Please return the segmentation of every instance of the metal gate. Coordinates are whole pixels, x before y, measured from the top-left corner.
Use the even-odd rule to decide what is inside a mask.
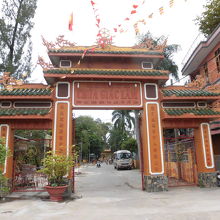
[[[165,139],[165,163],[166,171],[168,178],[168,186],[189,186],[196,185],[197,183],[197,171],[194,146],[194,138],[192,137],[180,137],[177,139]]]
[[[39,169],[42,168],[42,159],[44,158],[45,154],[51,147],[51,139],[40,139],[24,140],[16,139],[15,143],[14,152],[14,167],[13,174],[14,172],[13,179],[13,190],[16,191],[44,191],[44,186],[46,186],[48,182],[47,177],[43,174],[38,172]]]

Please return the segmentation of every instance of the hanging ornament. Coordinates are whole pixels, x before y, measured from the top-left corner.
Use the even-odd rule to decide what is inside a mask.
[[[152,18],[153,17],[153,13],[151,13],[148,17],[148,18]]]
[[[162,7],[160,7],[159,10],[160,15],[162,15],[164,12],[164,8]]]
[[[93,1],[91,1],[92,6],[96,5],[95,4],[95,2]]]
[[[169,5],[170,9],[172,6],[173,8],[174,0],[170,0]]]

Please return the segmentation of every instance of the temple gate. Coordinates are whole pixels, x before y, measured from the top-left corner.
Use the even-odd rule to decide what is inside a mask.
[[[168,183],[167,172],[165,168],[165,157],[164,150],[163,129],[172,128],[194,128],[198,181],[198,185],[209,187],[216,185],[215,171],[210,130],[208,122],[220,117],[220,112],[212,107],[212,103],[220,98],[218,93],[186,87],[176,86],[164,87],[165,83],[169,77],[169,72],[158,69],[158,65],[163,58],[163,46],[154,46],[148,42],[145,48],[135,47],[116,47],[111,45],[86,47],[77,47],[73,45],[67,45],[66,41],[64,46],[57,48],[47,44],[49,57],[52,63],[46,65],[41,59],[41,64],[44,68],[44,77],[49,85],[30,85],[14,86],[13,88],[0,90],[0,136],[6,137],[6,146],[12,151],[12,156],[7,158],[4,168],[5,175],[9,178],[13,178],[12,174],[13,162],[13,130],[18,129],[52,129],[53,135],[53,151],[60,154],[70,155],[72,140],[72,111],[79,109],[136,109],[142,111],[141,122],[142,166],[145,190],[149,192],[168,190]]]

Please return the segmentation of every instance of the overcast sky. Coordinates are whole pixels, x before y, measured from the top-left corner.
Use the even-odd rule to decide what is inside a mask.
[[[156,37],[163,35],[168,37],[168,44],[177,44],[181,46],[181,50],[174,56],[174,59],[178,65],[180,70],[182,69],[181,62],[195,39],[198,35],[198,28],[193,20],[202,12],[206,0],[174,0],[174,4],[172,8],[169,7],[170,0],[145,0],[145,2],[142,6],[143,0],[93,0],[95,3],[96,15],[99,15],[100,21],[100,26],[109,29],[115,36],[113,40],[116,46],[133,46],[136,41],[135,32],[133,26],[135,22],[141,19],[146,19],[146,25],[139,25],[140,31],[142,33],[149,31]],[[93,9],[89,0],[64,0],[60,1],[56,0],[38,0],[38,6],[35,18],[35,26],[32,32],[34,47],[34,52],[35,60],[38,55],[42,56],[47,59],[46,48],[42,47],[41,35],[49,41],[54,41],[58,35],[64,35],[66,39],[70,40],[80,46],[87,46],[95,44],[98,29],[95,24],[96,22]],[[35,82],[42,82],[43,75],[40,66],[34,72],[32,77]],[[128,29],[127,33],[114,33],[113,28],[118,26],[120,23],[124,29]],[[68,31],[68,22],[71,12],[73,12],[73,31]],[[131,16],[132,5],[138,5],[137,13],[132,15]],[[101,117],[102,120],[111,120],[111,114],[101,114],[107,117]],[[159,11],[159,7],[164,7],[164,14],[160,16]],[[95,118],[100,117],[100,111],[93,115]],[[152,19],[148,18],[150,13],[154,13]],[[131,18],[129,22],[123,21],[127,17]]]

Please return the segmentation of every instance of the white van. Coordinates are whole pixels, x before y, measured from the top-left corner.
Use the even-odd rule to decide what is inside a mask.
[[[130,151],[126,150],[120,150],[115,152],[114,151],[113,158],[113,162],[114,168],[118,170],[122,168],[132,169],[132,155]]]

